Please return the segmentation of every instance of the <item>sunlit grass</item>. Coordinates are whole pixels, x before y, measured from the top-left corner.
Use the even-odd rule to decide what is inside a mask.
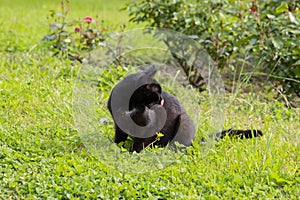
[[[253,94],[228,95],[226,99],[225,120],[224,128],[260,128],[265,136],[256,140],[231,140],[227,138],[209,149],[200,144],[196,144],[183,155],[176,155],[179,162],[161,170],[139,174],[132,172],[124,173],[104,164],[100,158],[93,155],[83,144],[77,129],[74,125],[74,115],[72,107],[73,88],[80,65],[56,58],[39,47],[40,40],[48,32],[46,17],[49,9],[59,9],[58,1],[37,1],[1,0],[0,5],[0,144],[0,199],[33,199],[37,198],[78,199],[122,199],[231,199],[297,199],[300,194],[300,152],[299,148],[300,114],[299,108],[288,109],[282,103]],[[108,24],[115,28],[128,20],[127,13],[117,10],[123,6],[123,1],[71,1],[70,17],[82,17],[99,14]],[[209,125],[204,124],[211,115],[208,101],[203,98],[200,103],[201,117],[197,138],[198,142]],[[97,103],[105,108],[109,90],[120,78],[113,75],[104,77],[107,83],[99,92],[99,96],[104,93]],[[113,127],[111,122],[105,126],[105,131],[113,136]],[[111,120],[107,110],[97,109],[98,112],[102,112]],[[189,108],[193,113],[198,111]],[[132,163],[133,167],[139,163]]]

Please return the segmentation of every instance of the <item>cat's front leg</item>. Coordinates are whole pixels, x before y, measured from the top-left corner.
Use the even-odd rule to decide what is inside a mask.
[[[141,151],[152,143],[155,142],[156,138],[156,135],[148,138],[133,138],[134,143],[133,144],[131,151],[136,151],[137,153],[141,152]]]
[[[118,144],[121,142],[125,142],[128,136],[124,131],[122,131],[116,124],[115,131],[115,135],[114,142]]]

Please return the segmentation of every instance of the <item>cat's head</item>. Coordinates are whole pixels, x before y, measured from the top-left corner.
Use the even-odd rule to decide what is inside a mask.
[[[146,107],[150,108],[154,105],[159,104],[157,105],[162,105],[163,101],[161,93],[162,93],[162,89],[160,85],[154,78],[156,71],[154,64],[146,69],[138,73],[133,75],[134,76],[133,80],[135,80],[135,85],[140,85],[137,89],[136,88],[131,96],[129,103],[129,110],[139,107]]]
[[[149,108],[150,108],[154,105],[163,105],[163,101],[164,101],[161,94],[162,92],[161,86],[156,82],[151,82],[153,83],[148,83],[141,86],[136,90],[135,91],[132,95],[129,102],[129,109],[133,109],[134,107],[138,107],[145,106]]]
[[[150,108],[154,105],[162,105],[163,101],[161,93],[162,93],[162,89],[159,83],[155,80],[154,76],[156,72],[155,66],[152,65],[146,69],[139,72],[140,73],[132,74],[127,76],[121,81],[117,84],[113,90],[109,104],[115,105],[115,108],[124,108],[128,109],[128,105],[127,103],[129,99],[129,110],[132,110],[134,108],[143,108],[147,107]]]

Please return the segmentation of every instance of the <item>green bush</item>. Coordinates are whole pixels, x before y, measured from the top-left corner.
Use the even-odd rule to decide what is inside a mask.
[[[182,33],[188,35],[198,41],[201,45],[210,55],[220,69],[227,67],[235,68],[242,63],[247,63],[251,68],[260,67],[259,75],[264,75],[271,84],[277,88],[282,88],[281,92],[287,94],[287,97],[300,96],[300,31],[299,27],[300,23],[300,1],[276,0],[261,1],[253,0],[238,1],[228,0],[201,0],[187,2],[186,0],[140,0],[134,1],[127,7],[131,17],[131,21],[138,23],[146,22],[148,27],[154,27],[171,29]]]
[[[104,25],[103,20],[99,20],[98,18],[94,19],[90,16],[76,20],[66,21],[70,11],[70,0],[60,0],[61,7],[61,11],[50,10],[49,14],[47,17],[49,25],[49,32],[43,39],[46,45],[55,55],[53,56],[60,55],[69,59],[79,61],[81,64],[83,60],[83,53],[88,52],[99,47],[104,44],[103,43],[107,34],[108,30]]]

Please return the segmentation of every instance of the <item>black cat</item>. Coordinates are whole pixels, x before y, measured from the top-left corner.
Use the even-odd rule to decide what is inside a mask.
[[[108,108],[115,122],[115,135],[114,142],[118,143],[126,141],[128,134],[133,140],[133,145],[131,151],[139,152],[144,148],[151,144],[163,147],[168,145],[173,146],[177,142],[185,146],[191,146],[195,135],[195,127],[191,119],[176,97],[162,90],[161,86],[153,77],[156,72],[155,66],[152,66],[147,69],[139,73],[129,75],[119,82],[113,89],[108,101]],[[221,139],[227,135],[230,136],[236,136],[242,138],[247,138],[258,137],[262,135],[261,130],[235,130],[229,129],[216,134],[213,136]],[[156,134],[158,131],[164,135],[158,138]]]

